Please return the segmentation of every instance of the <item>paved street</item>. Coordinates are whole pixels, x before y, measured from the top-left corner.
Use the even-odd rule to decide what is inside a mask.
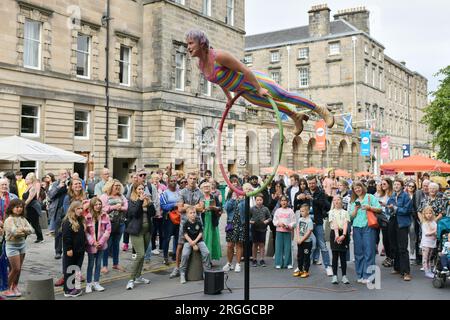
[[[323,266],[312,266],[310,279],[292,278],[292,270],[274,270],[273,265],[273,258],[266,258],[267,267],[250,267],[251,277],[251,288],[250,295],[251,299],[268,299],[283,300],[306,299],[342,299],[347,300],[372,299],[429,299],[434,300],[448,299],[450,295],[450,283],[445,289],[434,289],[430,279],[425,279],[418,266],[412,266],[412,273],[413,279],[410,283],[402,281],[399,276],[389,274],[391,270],[381,267],[381,290],[369,290],[365,285],[357,284],[354,269],[354,263],[350,262],[348,266],[348,276],[352,285],[333,285],[330,278],[326,276]],[[126,291],[125,287],[128,280],[128,274],[111,270],[109,274],[101,277],[101,284],[106,288],[105,292],[99,293],[85,294],[75,300],[105,299],[136,300],[168,299],[207,300],[242,300],[244,296],[244,267],[241,273],[230,272],[227,284],[233,292],[225,290],[219,295],[204,295],[203,290],[203,281],[189,282],[183,285],[179,283],[179,278],[168,279],[173,266],[167,267],[162,264],[162,256],[153,256],[151,263],[145,266],[146,277],[152,281],[150,285],[137,285],[133,291]],[[61,260],[53,259],[53,238],[47,237],[44,244],[33,244],[34,236],[28,237],[29,247],[21,278],[21,286],[25,289],[26,280],[32,275],[42,275],[51,276],[56,280],[61,273]],[[132,261],[131,251],[121,253],[120,262],[130,271]],[[223,229],[224,217],[221,218],[221,229],[223,253],[225,253],[225,245]],[[56,299],[68,299],[63,297],[61,288],[56,288]],[[377,257],[377,265],[381,265],[383,257]],[[220,263],[214,263],[221,267],[225,261],[223,257]],[[87,264],[87,256],[83,266],[83,275]]]

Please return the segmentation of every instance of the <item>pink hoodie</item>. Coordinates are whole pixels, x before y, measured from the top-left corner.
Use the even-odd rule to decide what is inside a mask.
[[[108,242],[111,232],[111,225],[109,217],[106,212],[102,211],[99,221],[98,231],[97,236],[98,241],[101,246],[101,250],[104,250],[108,248]],[[86,220],[86,228],[85,232],[86,236],[86,251],[91,254],[96,254],[98,249],[94,246],[96,237],[95,236],[95,223],[92,216],[91,212],[88,212],[85,218]]]
[[[279,232],[292,232],[296,224],[294,211],[290,208],[278,208],[274,214],[273,223],[276,227],[276,231]],[[276,226],[280,223],[283,223],[290,226],[293,229],[288,229]]]

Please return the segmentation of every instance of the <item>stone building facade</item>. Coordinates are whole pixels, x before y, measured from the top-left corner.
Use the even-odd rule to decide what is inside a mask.
[[[419,123],[423,115],[423,109],[427,104],[427,79],[386,55],[384,46],[370,36],[369,11],[364,8],[355,8],[338,11],[334,16],[334,21],[330,20],[330,10],[327,5],[312,6],[309,12],[309,25],[301,27],[246,37],[245,61],[249,67],[266,72],[284,87],[301,93],[316,103],[326,106],[336,115],[337,125],[328,132],[328,152],[315,151],[315,136],[313,124],[309,124],[301,135],[295,139],[287,137],[286,142],[293,152],[285,152],[284,164],[296,169],[310,166],[323,167],[339,167],[353,172],[370,169],[378,173],[381,160],[381,137],[390,135],[390,160],[402,159],[402,144],[411,144],[414,154],[430,155],[431,151],[427,142],[430,138],[424,126]],[[360,130],[372,129],[372,157],[360,157]],[[344,134],[342,114],[351,114],[353,118],[353,134]]]
[[[111,0],[109,77],[110,83],[109,133],[106,132],[106,102],[105,93],[106,59],[106,1],[74,0],[51,1],[35,0],[5,0],[0,9],[0,19],[9,22],[0,25],[0,33],[4,39],[0,51],[0,113],[2,117],[0,136],[19,135],[84,155],[89,159],[87,165],[27,162],[15,163],[14,169],[36,170],[40,173],[53,172],[60,168],[72,168],[83,176],[90,170],[100,171],[106,164],[119,179],[126,180],[127,174],[138,167],[163,168],[172,163],[174,168],[186,171],[216,168],[214,141],[219,120],[224,108],[225,97],[220,88],[208,85],[201,76],[194,60],[187,55],[185,33],[191,29],[201,29],[207,32],[214,47],[224,48],[243,59],[244,45],[244,0]],[[245,108],[238,104],[231,112],[224,135],[224,149],[228,148],[226,163],[231,171],[237,170],[238,159],[246,157],[245,133],[247,129]],[[11,163],[0,162],[0,171],[11,169]],[[109,138],[108,161],[105,152],[105,135]]]

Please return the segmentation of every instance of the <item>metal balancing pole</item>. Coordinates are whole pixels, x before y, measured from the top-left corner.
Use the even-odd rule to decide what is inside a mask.
[[[250,298],[249,296],[250,282],[250,254],[251,250],[250,243],[250,236],[249,232],[250,226],[250,197],[246,195],[245,200],[245,228],[244,236],[245,234],[244,245],[245,269],[244,280],[245,278],[244,289],[244,300],[249,302]]]

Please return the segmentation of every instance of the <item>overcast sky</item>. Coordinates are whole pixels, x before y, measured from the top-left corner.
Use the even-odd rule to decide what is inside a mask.
[[[331,11],[330,15],[332,20],[337,11],[343,9],[364,6],[370,11],[370,26],[371,36],[385,46],[385,53],[397,61],[405,61],[408,68],[421,74],[428,79],[428,91],[435,91],[439,84],[439,79],[433,76],[438,70],[450,64],[450,0],[442,0],[341,0],[316,1],[308,0],[246,0],[246,33],[250,35],[306,25],[308,24],[308,10],[314,5],[327,3]]]

